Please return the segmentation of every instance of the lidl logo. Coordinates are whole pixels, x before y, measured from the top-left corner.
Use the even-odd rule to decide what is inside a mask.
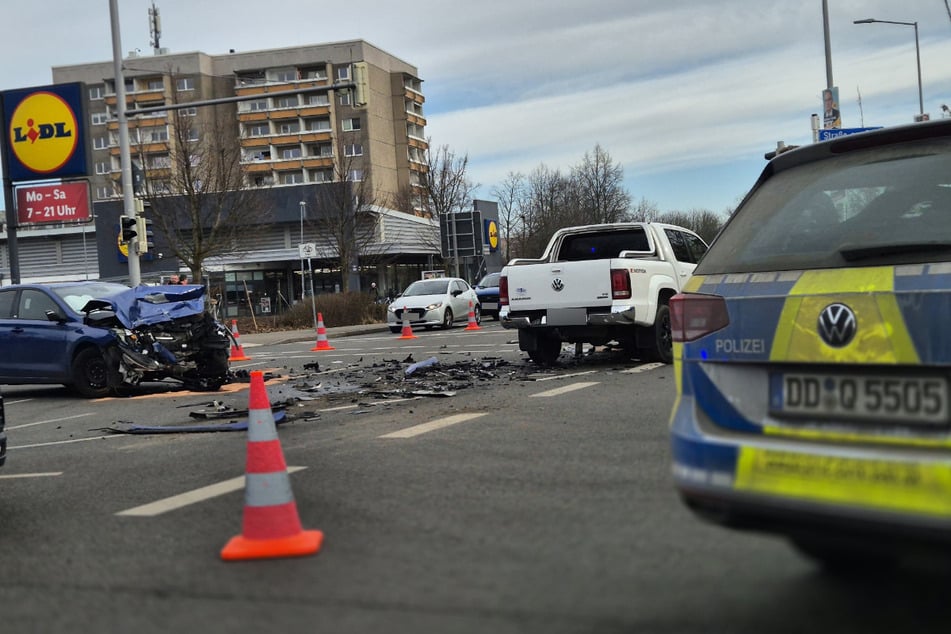
[[[11,119],[9,136],[14,154],[25,166],[33,171],[45,174],[54,172],[67,163],[75,151],[77,144],[77,118],[69,106],[60,96],[46,92],[38,92],[29,96],[20,103],[14,111]]]
[[[10,173],[13,180],[34,180],[65,176],[87,175],[82,131],[80,126],[82,108],[80,84],[65,84],[5,92],[3,96],[4,112],[4,122],[11,159]]]
[[[499,244],[499,235],[497,223],[493,220],[485,220],[486,228],[486,232],[487,242],[491,252],[497,251]]]

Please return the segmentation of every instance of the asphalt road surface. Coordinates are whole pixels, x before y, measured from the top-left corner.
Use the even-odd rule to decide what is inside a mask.
[[[250,369],[267,372],[269,401],[285,406],[278,432],[302,526],[325,533],[322,550],[312,557],[224,563],[219,556],[224,543],[241,532],[246,433],[237,431],[126,434],[134,425],[164,427],[231,422],[194,417],[247,406],[247,383],[236,382],[213,394],[182,391],[172,383],[147,385],[132,397],[86,401],[57,386],[4,386],[10,451],[0,474],[0,628],[5,632],[490,632],[494,633],[749,632],[944,632],[951,612],[946,575],[874,572],[860,577],[830,577],[776,538],[731,532],[696,521],[675,497],[669,473],[667,421],[674,394],[672,368],[625,358],[611,350],[565,350],[556,368],[538,370],[517,349],[514,334],[488,322],[481,331],[419,331],[416,340],[381,333],[331,340],[334,350],[313,352],[314,342],[244,346],[250,360],[233,364],[239,379]]]

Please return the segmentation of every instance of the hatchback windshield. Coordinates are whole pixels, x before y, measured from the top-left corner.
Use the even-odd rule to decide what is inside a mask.
[[[78,313],[90,300],[108,298],[129,290],[127,286],[104,282],[88,282],[74,285],[56,286],[51,286],[51,290],[64,300],[70,308]]]
[[[890,146],[855,152],[787,169],[765,181],[736,213],[695,272],[699,274],[790,270],[941,261],[951,260],[951,140],[941,139],[932,142]]]
[[[428,280],[424,281],[419,281],[412,283],[402,295],[406,296],[433,295],[446,294],[449,282],[448,280]]]

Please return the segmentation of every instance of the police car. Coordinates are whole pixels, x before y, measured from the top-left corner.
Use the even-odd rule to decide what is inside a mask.
[[[895,563],[911,553],[951,544],[951,202],[951,119],[867,132],[798,148],[773,158],[698,265],[684,292],[670,301],[678,397],[671,415],[672,468],[676,486],[686,504],[700,516],[733,528],[762,530],[787,536],[800,551],[827,564],[851,566],[858,562]]]

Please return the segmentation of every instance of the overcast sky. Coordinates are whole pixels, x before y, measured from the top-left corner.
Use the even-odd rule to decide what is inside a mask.
[[[485,0],[469,3],[444,0],[315,2],[311,0],[154,0],[162,19],[161,45],[175,52],[227,53],[362,38],[419,68],[426,100],[427,133],[435,146],[444,145],[470,158],[471,179],[480,184],[479,197],[491,199],[491,188],[511,172],[529,173],[541,164],[566,172],[598,143],[623,167],[627,187],[635,201],[646,199],[664,211],[703,208],[719,212],[736,204],[754,182],[776,142],[799,144],[811,142],[810,115],[819,112],[826,74],[821,0]],[[925,112],[940,118],[942,103],[951,106],[951,24],[945,0],[828,0],[834,84],[839,86],[843,128],[911,123],[919,107],[913,27],[888,24],[853,25],[853,20],[867,18],[918,23]],[[0,90],[50,84],[52,66],[112,60],[109,0],[41,0],[0,23]],[[149,53],[148,0],[119,0],[122,50]]]

